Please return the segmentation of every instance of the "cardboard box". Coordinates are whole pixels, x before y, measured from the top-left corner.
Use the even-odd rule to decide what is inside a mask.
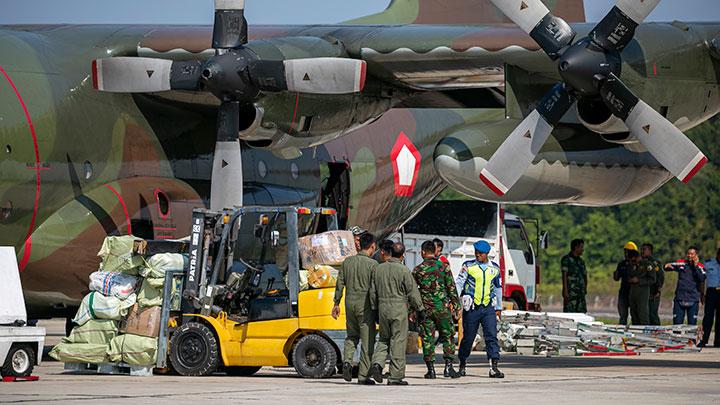
[[[354,242],[354,237],[350,231],[331,231],[329,232],[307,236],[299,239],[299,250],[302,267],[307,270],[312,270],[317,265],[340,266],[346,258],[356,255],[357,253]]]
[[[147,337],[158,337],[159,333],[161,316],[161,307],[157,306],[140,309],[138,304],[135,304],[131,309],[125,321],[123,321],[120,332],[124,334],[132,334]]]

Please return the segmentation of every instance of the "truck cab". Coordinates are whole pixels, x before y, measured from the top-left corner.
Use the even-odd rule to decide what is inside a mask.
[[[486,240],[493,247],[488,257],[501,268],[503,291],[503,307],[524,310],[541,310],[537,301],[537,286],[541,280],[537,254],[526,228],[525,220],[517,216],[506,212],[502,204],[473,201],[435,201],[430,204],[413,219],[405,225],[402,232],[391,236],[395,239],[402,239],[406,247],[406,264],[411,268],[421,263],[420,246],[425,240],[441,239],[444,244],[443,253],[449,261],[454,277],[458,275],[464,262],[475,258],[473,244],[480,240]],[[546,235],[538,236],[538,246],[543,246]]]

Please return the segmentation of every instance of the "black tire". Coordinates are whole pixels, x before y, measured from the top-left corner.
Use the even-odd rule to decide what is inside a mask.
[[[258,366],[236,366],[232,367],[226,367],[225,370],[228,376],[233,376],[244,377],[251,376],[257,373],[262,367]]]
[[[30,344],[17,344],[12,346],[3,365],[0,373],[4,377],[27,377],[31,375],[36,362],[36,351]]]
[[[215,372],[219,365],[219,361],[220,354],[217,339],[211,329],[202,323],[192,322],[181,326],[172,336],[170,344],[170,360],[173,369],[181,375],[186,376],[206,376]]]
[[[332,377],[336,372],[337,358],[337,354],[334,347],[328,340],[321,336],[317,335],[307,335],[299,339],[293,350],[292,355],[293,364],[298,374],[305,378],[310,378],[319,379]]]

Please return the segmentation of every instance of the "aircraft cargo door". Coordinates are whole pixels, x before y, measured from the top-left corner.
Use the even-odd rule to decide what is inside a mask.
[[[349,164],[344,162],[340,163],[331,162],[327,164],[327,168],[322,167],[322,177],[323,185],[321,199],[321,206],[337,209],[338,229],[347,229],[347,225],[349,214],[350,196],[351,192],[350,183],[350,169]],[[320,231],[327,229],[326,224],[320,224]]]

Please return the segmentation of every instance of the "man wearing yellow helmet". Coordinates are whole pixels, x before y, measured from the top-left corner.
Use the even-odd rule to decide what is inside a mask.
[[[619,317],[619,324],[627,326],[629,313],[629,301],[630,285],[629,280],[630,276],[631,264],[628,258],[629,252],[638,252],[637,246],[634,242],[630,241],[624,245],[624,259],[618,263],[616,270],[613,275],[614,281],[620,281],[620,287],[618,295],[618,303],[617,305]]]

